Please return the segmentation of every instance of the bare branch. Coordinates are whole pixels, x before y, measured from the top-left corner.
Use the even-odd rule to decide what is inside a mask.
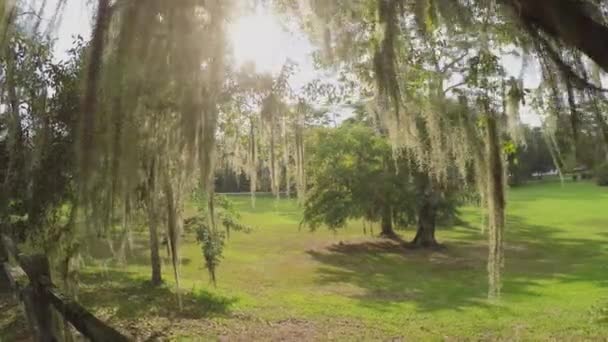
[[[466,83],[467,82],[463,81],[461,82],[460,82],[450,86],[443,91],[444,94],[446,94],[450,91],[461,86],[465,85]]]
[[[464,54],[458,57],[457,57],[447,64],[442,68],[441,69],[441,73],[445,73],[454,66],[468,56],[468,52],[467,50]]]

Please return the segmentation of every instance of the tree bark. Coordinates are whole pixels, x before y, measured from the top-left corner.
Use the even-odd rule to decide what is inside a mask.
[[[129,197],[125,197],[123,208],[122,226],[123,230],[118,251],[116,257],[117,261],[122,264],[126,264],[127,258],[127,251],[132,252],[132,237],[130,227],[129,217],[130,213],[130,208]]]
[[[150,244],[150,252],[152,273],[151,280],[152,285],[157,286],[162,283],[161,263],[159,251],[159,244],[158,229],[159,219],[157,201],[157,193],[156,164],[156,160],[153,158],[150,163],[148,171],[147,188],[145,197],[148,221]]]
[[[161,267],[161,263],[159,251],[158,226],[158,219],[156,214],[152,205],[148,205],[148,214],[150,242],[150,251],[152,272],[151,281],[152,285],[157,286],[162,283]]]
[[[397,237],[397,236],[393,229],[392,216],[392,211],[390,206],[387,205],[382,208],[381,231],[380,236],[382,237],[389,238],[393,239]]]
[[[282,125],[283,143],[283,154],[285,173],[285,185],[286,197],[287,199],[291,198],[290,183],[290,171],[289,147],[287,134],[286,123],[286,119],[287,118],[283,117]]]
[[[275,144],[275,135],[274,122],[271,122],[270,151],[270,172],[271,192],[275,195],[277,199],[280,199],[280,191],[279,187],[280,183],[278,173],[276,169]]]
[[[528,23],[540,29],[551,36],[561,40],[567,44],[578,49],[586,54],[606,71],[608,70],[608,28],[595,20],[588,15],[580,1],[570,0],[505,0],[506,3],[511,6],[524,22]]]
[[[181,196],[179,186],[176,186],[177,191],[175,191],[167,175],[165,175],[165,196],[167,207],[167,230],[169,237],[169,244],[171,252],[171,258],[174,274],[178,304],[180,311],[183,309],[183,305],[181,293],[180,278],[180,272],[179,268],[180,264],[179,259],[179,250],[182,220],[181,211],[182,213],[182,204],[180,196]]]
[[[419,202],[417,210],[417,232],[415,237],[412,241],[413,245],[426,248],[435,247],[438,245],[435,238],[435,234],[437,211],[438,198],[439,194],[434,189],[432,180],[426,172],[417,172],[415,176],[416,191]]]
[[[501,269],[504,263],[504,257],[503,236],[505,225],[505,204],[506,206],[505,194],[503,160],[500,137],[497,126],[497,118],[492,114],[488,115],[486,134],[487,152],[487,175],[488,197],[489,225],[489,256],[488,261],[489,289],[488,294],[489,298],[494,299],[500,297],[501,285]]]
[[[417,230],[416,235],[412,242],[413,245],[426,248],[431,247],[436,247],[438,244],[435,238],[435,234],[437,210],[436,206],[428,195],[423,197],[423,203],[418,207]]]
[[[249,163],[248,167],[249,169],[250,193],[251,203],[251,207],[255,209],[255,195],[257,188],[257,158],[256,149],[257,151],[255,136],[255,127],[254,122],[252,118],[250,118],[250,124],[249,147]]]

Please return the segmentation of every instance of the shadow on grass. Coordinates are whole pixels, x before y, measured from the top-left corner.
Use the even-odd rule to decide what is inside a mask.
[[[481,232],[467,226],[451,229],[451,239],[444,242],[447,248],[438,250],[421,250],[406,248],[401,244],[389,241],[349,244],[341,243],[322,250],[311,250],[307,253],[322,265],[317,270],[317,282],[324,286],[339,286],[344,283],[354,285],[363,290],[351,296],[360,300],[360,305],[383,311],[404,303],[414,303],[420,312],[431,312],[444,309],[459,310],[472,307],[487,307],[487,244]],[[588,282],[601,286],[608,286],[608,279],[603,268],[607,255],[605,247],[608,243],[607,239],[562,238],[558,228],[527,224],[521,217],[508,217],[505,248],[506,264],[503,274],[503,295],[508,296],[539,296],[543,281],[571,282]],[[497,310],[507,310],[503,307]]]
[[[166,285],[154,287],[146,280],[131,277],[129,273],[112,270],[104,273],[82,273],[81,278],[83,285],[78,298],[86,307],[96,310],[111,310],[113,317],[120,319],[132,319],[138,317],[147,317],[154,316],[172,318],[189,318],[194,319],[215,317],[227,315],[231,306],[236,303],[237,299],[219,296],[203,290],[191,292],[183,291],[183,310],[179,311],[177,299],[175,293]]]

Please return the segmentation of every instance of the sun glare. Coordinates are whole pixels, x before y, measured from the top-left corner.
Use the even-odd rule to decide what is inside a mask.
[[[259,11],[256,14],[240,18],[231,25],[230,32],[230,38],[234,53],[236,64],[241,65],[248,63],[253,62],[258,70],[270,72],[275,71],[282,66],[285,60],[285,55],[281,45],[284,38],[283,31],[276,18],[270,14]]]

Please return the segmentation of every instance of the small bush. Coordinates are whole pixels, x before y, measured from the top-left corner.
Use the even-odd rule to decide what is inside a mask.
[[[608,186],[608,162],[604,163],[597,168],[595,172],[595,176],[597,184],[600,186]]]

